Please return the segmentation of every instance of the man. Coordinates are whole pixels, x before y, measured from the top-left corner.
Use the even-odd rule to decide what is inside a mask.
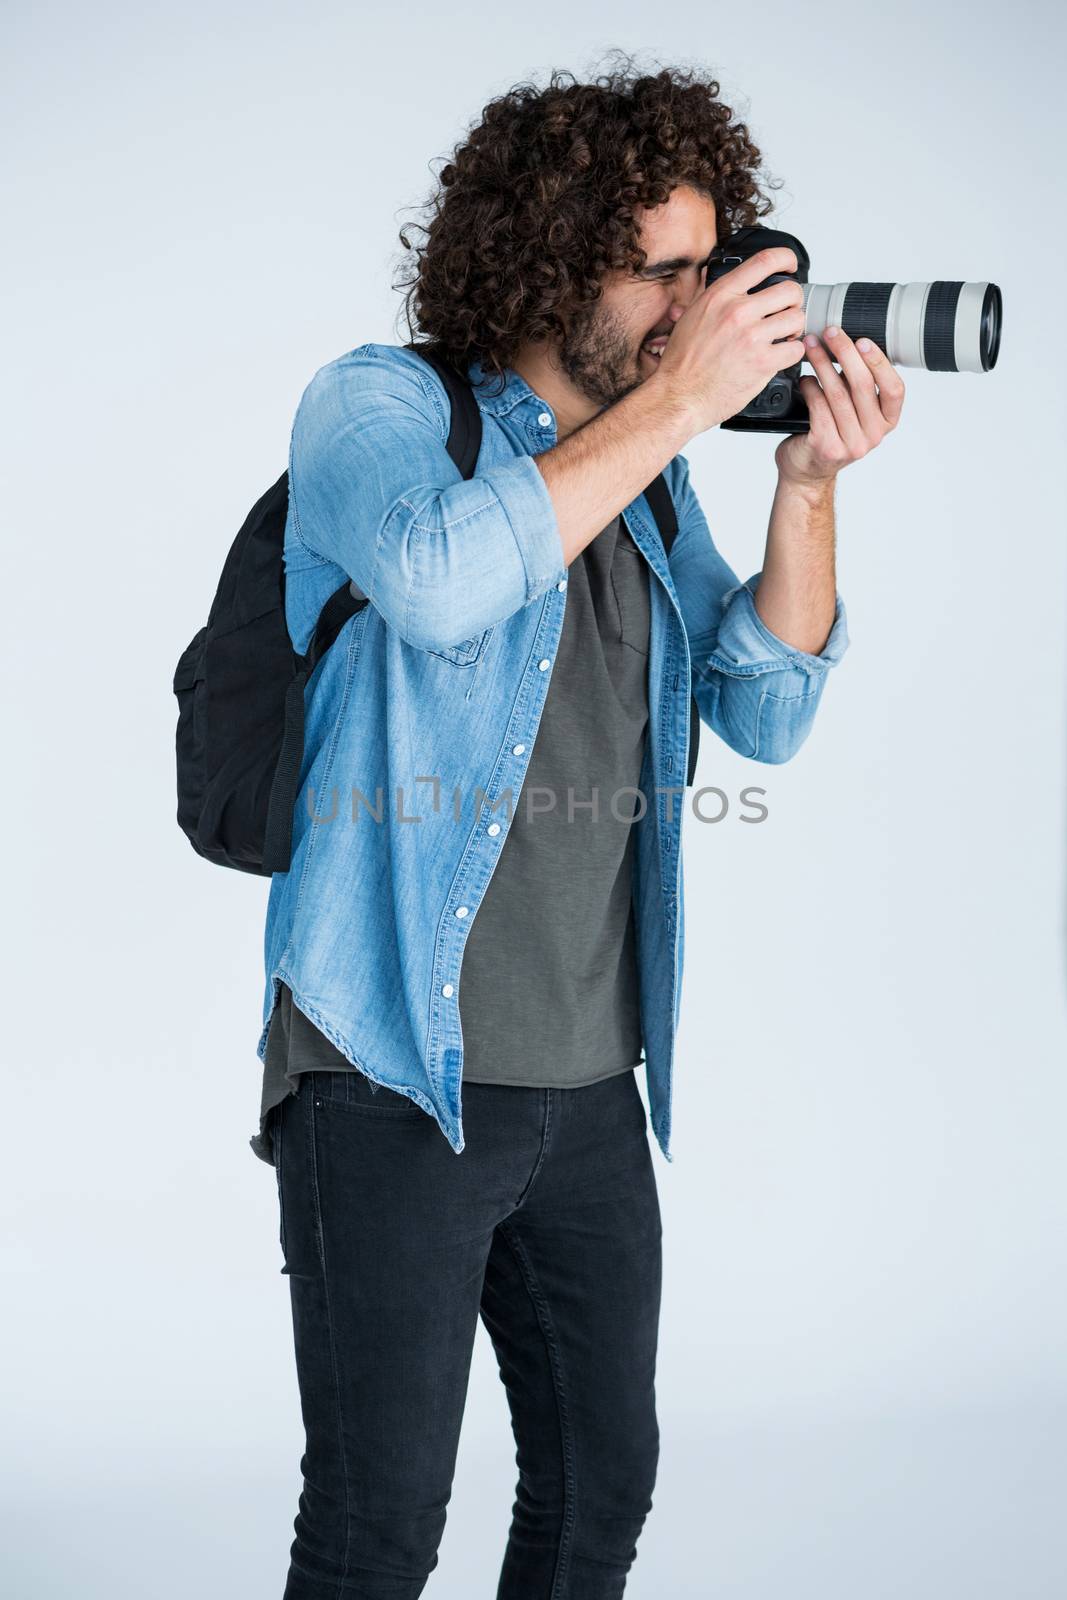
[[[829,350],[802,345],[802,290],[790,280],[750,294],[769,274],[796,269],[791,251],[767,250],[705,291],[702,274],[719,237],[755,220],[757,148],[698,74],[668,71],[518,88],[491,104],[447,167],[410,287],[412,331],[443,349],[476,386],[483,440],[473,478],[462,480],[447,452],[449,405],[439,377],[410,348],[367,344],[320,369],[304,393],[293,427],[286,550],[288,626],[304,650],[323,602],[348,575],[371,601],[346,626],[308,683],[305,755],[290,871],[273,877],[267,919],[261,1127],[252,1147],[275,1164],[307,1451],[285,1600],[419,1596],[438,1561],[479,1314],[492,1336],[511,1410],[520,1474],[497,1600],[604,1600],[621,1595],[652,1496],[658,1450],[654,1379],[660,1288],[660,1214],[636,1069],[644,1057],[652,1130],[669,1160],[672,1065],[683,962],[681,820],[692,692],[704,722],[737,751],[763,763],[790,760],[808,734],[829,672],[848,644],[834,570],[834,477],[897,424],[904,386],[884,356],[827,329]],[[819,375],[803,379],[812,430],[782,439],[763,568],[743,585],[714,546],[680,449],[732,415],[803,353]],[[668,562],[643,490],[663,472],[679,519]]]

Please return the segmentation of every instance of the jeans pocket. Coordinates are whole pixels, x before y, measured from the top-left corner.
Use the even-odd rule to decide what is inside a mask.
[[[312,1087],[316,1107],[374,1117],[419,1118],[423,1110],[408,1096],[383,1084],[374,1082],[364,1073],[354,1068],[325,1071],[316,1070],[312,1075]]]

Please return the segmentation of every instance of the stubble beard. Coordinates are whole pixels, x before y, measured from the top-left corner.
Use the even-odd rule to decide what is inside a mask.
[[[560,365],[576,389],[585,397],[604,407],[617,403],[643,381],[639,368],[639,351],[635,350],[623,323],[613,312],[594,305],[574,315],[558,353]]]

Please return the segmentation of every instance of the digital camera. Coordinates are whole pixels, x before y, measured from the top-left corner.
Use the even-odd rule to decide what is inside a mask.
[[[762,249],[781,246],[792,249],[798,262],[796,273],[773,273],[748,292],[753,293],[790,277],[804,288],[805,332],[821,336],[826,326],[840,326],[851,339],[868,336],[895,366],[952,372],[986,372],[996,365],[1003,319],[1001,289],[992,282],[941,281],[906,283],[847,282],[832,284],[808,283],[809,256],[800,241],[790,233],[754,226],[742,230],[720,243],[712,254],[706,271],[705,288]],[[800,361],[776,374],[742,410],[720,424],[727,429],[776,433],[797,433],[809,430],[808,409],[799,385]]]

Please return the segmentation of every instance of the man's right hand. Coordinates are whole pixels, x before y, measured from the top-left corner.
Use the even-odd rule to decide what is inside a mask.
[[[658,393],[686,411],[694,435],[714,427],[743,409],[777,372],[796,364],[806,354],[802,339],[805,323],[804,288],[793,280],[777,282],[755,293],[749,292],[773,273],[796,271],[796,254],[786,246],[763,249],[710,284],[678,317],[655,374],[646,381]]]
[[[554,505],[565,567],[636,496],[693,437],[731,417],[756,396],[775,373],[800,361],[805,349],[800,338],[805,322],[802,286],[789,279],[750,294],[769,274],[796,271],[796,254],[785,246],[761,251],[711,284],[678,314],[657,370],[619,401],[536,459]]]

